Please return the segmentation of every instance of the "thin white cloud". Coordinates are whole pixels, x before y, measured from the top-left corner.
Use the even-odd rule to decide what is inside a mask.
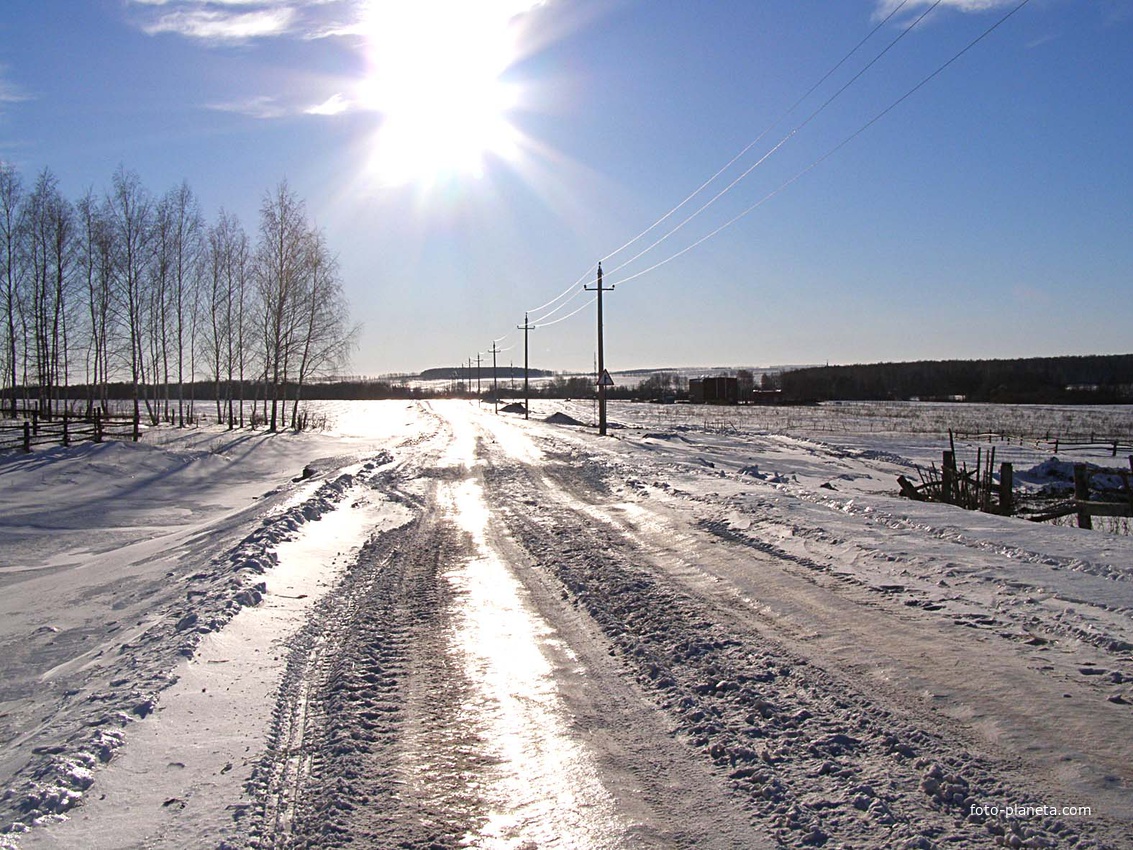
[[[289,5],[288,0],[249,0],[127,0],[135,5],[146,6],[168,6],[173,5],[177,6],[222,7],[230,6],[243,7],[249,6],[260,7],[276,5]]]
[[[304,33],[306,39],[368,37],[373,35],[374,20],[382,14],[388,14],[392,11],[395,18],[405,13],[399,12],[396,4],[400,2],[404,5],[431,8],[436,15],[439,22],[466,8],[471,8],[478,16],[504,20],[518,17],[535,9],[547,5],[551,0],[306,0],[313,5],[331,4],[343,7],[344,13],[339,20],[330,20]]]
[[[973,13],[982,12],[1011,5],[1018,0],[942,0],[941,6],[952,8],[962,12]],[[901,5],[901,0],[879,0],[877,14],[881,16],[888,15]],[[908,0],[905,5],[906,10],[912,11],[918,8],[932,5],[935,0]]]
[[[241,100],[209,104],[207,108],[216,111],[242,115],[258,119],[276,119],[286,117],[294,112],[282,104],[275,98],[267,96],[260,96]]]
[[[304,114],[313,115],[331,116],[340,114],[347,111],[352,108],[352,103],[341,94],[336,93],[322,103],[308,108],[304,110]]]
[[[197,41],[216,43],[242,43],[254,40],[290,35],[307,36],[331,26],[338,26],[341,22],[328,22],[324,19],[338,11],[352,17],[359,0],[124,0],[137,27],[149,35],[173,34]]]
[[[150,35],[173,33],[187,38],[213,42],[241,42],[258,38],[278,36],[287,33],[295,20],[295,10],[285,7],[236,12],[217,9],[179,9],[160,15],[153,20],[142,25],[142,30]]]
[[[305,33],[304,37],[309,40],[316,40],[328,38],[353,37],[365,36],[367,32],[366,24],[359,19],[346,22],[337,22],[333,21],[314,28]]]
[[[206,108],[215,111],[235,114],[262,120],[271,120],[305,115],[316,116],[331,116],[338,115],[353,109],[356,105],[341,93],[336,93],[320,103],[313,105],[302,105],[271,96],[256,96],[235,100],[207,104]]]
[[[32,97],[19,88],[20,87],[6,79],[8,71],[6,66],[0,64],[0,107],[5,104],[18,103],[27,101],[32,99]]]

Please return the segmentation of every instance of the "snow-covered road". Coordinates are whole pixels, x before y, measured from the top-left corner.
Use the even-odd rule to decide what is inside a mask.
[[[1127,537],[1045,526],[896,498],[894,480],[931,451],[925,436],[853,438],[634,423],[635,406],[612,409],[626,427],[604,441],[585,429],[507,415],[460,401],[353,407],[354,421],[323,437],[256,437],[260,458],[236,457],[242,442],[156,447],[76,448],[47,459],[3,461],[0,481],[40,494],[0,520],[0,577],[5,589],[0,717],[0,811],[4,823],[38,821],[44,827],[0,837],[16,847],[368,846],[522,848],[857,846],[861,847],[1122,846],[1133,825],[1133,545]],[[149,465],[153,474],[124,488],[123,470]],[[105,481],[93,478],[105,451],[133,454],[105,464]],[[557,412],[585,419],[585,406],[556,405]],[[98,535],[91,515],[114,517]],[[291,482],[313,460],[315,477]],[[81,492],[57,514],[61,493]]]

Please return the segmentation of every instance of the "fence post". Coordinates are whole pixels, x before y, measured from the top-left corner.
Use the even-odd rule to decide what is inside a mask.
[[[945,450],[942,457],[942,501],[948,504],[952,504],[954,500],[953,496],[955,468],[955,456],[953,451]]]
[[[103,439],[102,426],[101,411],[97,409],[93,412],[94,428],[94,442],[101,443]]]
[[[1133,479],[1127,475],[1125,476],[1125,493],[1130,499],[1130,516],[1133,517]],[[1130,454],[1130,473],[1133,474],[1133,454]]]
[[[1000,470],[999,495],[1000,511],[1001,515],[1010,516],[1013,514],[1014,507],[1013,502],[1013,464],[1010,462],[1002,462]]]
[[[31,424],[29,421],[25,420],[23,424],[23,449],[25,453],[31,453]]]
[[[1092,529],[1092,518],[1085,504],[1089,498],[1089,470],[1085,463],[1074,464],[1075,499],[1078,509],[1078,527],[1084,529]]]
[[[32,418],[32,432],[35,436],[39,436],[39,413],[38,409],[31,412]]]

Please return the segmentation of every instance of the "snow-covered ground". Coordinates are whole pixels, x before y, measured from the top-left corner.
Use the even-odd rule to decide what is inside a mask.
[[[105,808],[121,819],[166,790],[164,779],[176,757],[150,771],[160,752],[137,755],[141,748],[214,747],[211,736],[237,739],[234,759],[251,759],[248,742],[264,736],[279,675],[277,640],[295,629],[307,602],[332,583],[337,562],[301,546],[335,545],[344,552],[398,513],[373,510],[356,491],[367,458],[381,458],[381,446],[414,426],[414,410],[392,407],[369,410],[365,428],[324,434],[274,435],[219,430],[150,430],[142,442],[90,444],[1,458],[0,571],[4,615],[0,622],[0,792],[5,821],[47,822],[91,797],[91,785],[111,758],[125,767],[108,775],[109,782],[122,781],[124,793]],[[195,727],[164,722],[174,707],[191,699],[200,692],[193,716],[212,714],[208,735]],[[101,830],[89,846],[123,847],[121,832]],[[326,516],[334,536],[311,535],[309,521]],[[201,783],[200,769],[171,785],[183,790]],[[237,704],[207,705],[226,690],[238,696]],[[235,613],[258,602],[266,591],[269,601],[232,622]],[[125,739],[131,739],[130,760],[117,758]],[[230,786],[235,799],[245,778],[236,773]],[[238,668],[237,685],[220,678]],[[162,740],[166,728],[179,745]]]
[[[394,838],[413,821],[441,824],[413,846],[540,847],[798,846],[1116,846],[1133,827],[1133,537],[1021,521],[899,498],[896,478],[938,461],[950,427],[969,433],[1130,435],[1133,411],[917,405],[738,410],[612,403],[610,439],[562,422],[593,420],[591,403],[537,402],[529,421],[468,402],[327,404],[330,431],[302,436],[154,429],[140,444],[89,444],[0,459],[0,848],[289,846],[286,836],[338,847],[336,830]],[[337,682],[372,663],[407,721],[386,728],[383,704]],[[995,443],[997,461],[1012,461],[1021,484],[1049,458],[1049,448],[1020,439]],[[1089,807],[1089,814],[972,815],[971,806]],[[377,778],[357,785],[353,800],[327,803],[362,757]],[[400,614],[410,601],[443,612],[425,634]],[[389,577],[406,556],[415,582],[435,569],[419,599]],[[397,759],[372,761],[386,739],[399,741]],[[1127,465],[1094,451],[1061,459]],[[960,439],[956,449],[971,460],[980,441]],[[337,717],[326,706],[347,691],[352,695]],[[381,629],[408,653],[389,657]],[[340,740],[331,757],[311,742]],[[518,804],[532,785],[552,789]],[[364,623],[374,642],[355,646]]]

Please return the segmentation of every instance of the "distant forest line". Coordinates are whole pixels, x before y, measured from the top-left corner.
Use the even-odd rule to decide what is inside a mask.
[[[1133,403],[1133,354],[994,360],[957,360],[814,367],[783,372],[779,379],[783,397],[794,402],[836,400],[947,400],[996,403],[1081,403],[1090,404]]]

